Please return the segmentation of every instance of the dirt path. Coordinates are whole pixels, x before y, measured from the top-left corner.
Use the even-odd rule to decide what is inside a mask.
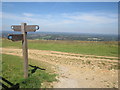
[[[118,87],[118,72],[119,71],[115,70],[117,63],[117,57],[98,56],[90,55],[75,54],[69,53],[60,52],[52,51],[40,50],[36,50],[30,49],[29,52],[29,58],[34,59],[32,60],[37,60],[41,61],[46,62],[53,65],[59,75],[59,77],[57,77],[59,81],[60,82],[53,82],[54,88],[109,88]],[[13,55],[22,56],[22,51],[23,50],[19,49],[3,48],[2,53],[7,54]]]

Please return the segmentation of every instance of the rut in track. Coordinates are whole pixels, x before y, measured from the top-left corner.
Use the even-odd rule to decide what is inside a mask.
[[[117,65],[117,57],[100,56],[88,55],[77,54],[69,53],[59,52],[55,51],[37,50],[29,49],[29,58],[40,61],[46,62],[52,65],[56,70],[56,71],[59,75],[59,77],[57,77],[59,81],[58,82],[54,82],[53,85],[54,88],[109,88],[118,87],[118,71],[112,68]],[[21,49],[7,48],[2,48],[2,52],[3,54],[7,54],[19,56],[22,56],[22,51]]]

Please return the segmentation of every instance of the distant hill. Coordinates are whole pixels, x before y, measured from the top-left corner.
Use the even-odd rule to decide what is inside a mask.
[[[27,39],[28,38],[29,39],[33,39],[48,40],[73,40],[88,41],[118,41],[118,35],[113,35],[99,34],[95,34],[81,33],[69,33],[55,32],[35,32],[33,33],[28,33]],[[0,37],[7,38],[7,35],[10,34],[14,33],[15,34],[19,34],[22,32],[7,31],[3,31],[2,34],[2,36]]]

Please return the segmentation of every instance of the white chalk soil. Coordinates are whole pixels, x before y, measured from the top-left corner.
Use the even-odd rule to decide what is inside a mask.
[[[102,56],[88,55],[77,54],[61,52],[53,51],[41,50],[37,50],[29,49],[29,58],[40,61],[49,63],[49,64],[53,65],[53,67],[58,75],[56,78],[59,80],[57,81],[52,83],[54,89],[55,88],[118,88],[118,71],[115,66],[117,66],[118,60],[117,62],[117,57]],[[13,55],[22,56],[22,51],[21,49],[7,48],[2,48],[2,53],[5,54]]]

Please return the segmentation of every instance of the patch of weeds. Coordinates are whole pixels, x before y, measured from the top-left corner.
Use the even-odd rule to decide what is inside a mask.
[[[104,62],[100,63],[104,66],[106,65]]]
[[[86,64],[91,64],[91,61],[86,61]]]
[[[86,61],[82,60],[82,64],[85,64],[85,62]]]
[[[112,69],[118,70],[119,69],[118,65],[112,65],[111,68]]]
[[[85,57],[83,56],[78,56],[81,57]]]

